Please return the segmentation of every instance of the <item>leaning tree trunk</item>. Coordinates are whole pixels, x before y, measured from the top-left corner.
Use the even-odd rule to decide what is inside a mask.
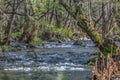
[[[107,39],[103,37],[102,36],[102,35],[96,31],[93,25],[89,24],[88,20],[83,16],[85,15],[80,14],[79,18],[75,20],[79,21],[78,22],[77,24],[86,34],[87,32],[87,34],[95,44],[100,50],[101,52],[105,53],[112,52],[110,53],[116,52],[114,51],[118,48],[114,41],[110,40],[111,39]]]
[[[69,6],[67,6],[64,2],[60,1],[60,3],[72,17],[77,21],[77,25],[86,33],[87,33],[87,34],[95,44],[100,50],[102,53],[110,53],[108,52],[112,53],[116,52],[115,51],[118,47],[115,43],[115,42],[110,39],[107,39],[103,37],[102,36],[99,32],[97,32],[92,23],[91,25],[90,23],[86,17],[84,15],[80,9],[81,8],[77,8],[77,6],[76,7],[76,12],[70,12],[70,10]],[[80,10],[78,11],[77,9],[78,9]]]
[[[101,74],[103,78],[101,79],[100,80],[111,80],[111,78],[112,74],[116,71],[115,68],[116,66],[115,65],[117,65],[116,61],[114,60],[115,59],[111,57],[111,58],[108,57],[108,53],[116,53],[116,49],[119,47],[115,44],[115,42],[109,39],[104,38],[106,37],[102,37],[102,35],[98,32],[96,30],[92,24],[90,24],[90,23],[87,19],[83,14],[81,10],[76,14],[72,12],[71,14],[70,9],[66,4],[65,4],[61,2],[60,4],[64,7],[69,14],[77,21],[77,25],[86,33],[87,33],[87,34],[99,49],[102,53],[102,58],[100,53],[99,56],[99,57],[95,67],[96,67],[94,71],[96,73],[93,73],[93,80],[99,80],[100,76],[101,78]],[[106,56],[107,55],[106,59],[105,57],[104,59],[104,55]],[[118,60],[119,62],[120,60],[120,59]],[[117,68],[119,67],[118,65]],[[111,56],[113,56],[112,54]],[[115,64],[113,63],[115,62]],[[109,73],[106,73],[107,72]],[[110,76],[107,76],[108,75]]]

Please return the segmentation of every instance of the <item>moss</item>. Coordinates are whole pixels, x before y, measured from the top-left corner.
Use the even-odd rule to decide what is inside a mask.
[[[11,51],[17,51],[21,50],[20,47],[12,47],[8,45],[4,45],[3,47],[2,45],[2,52]]]
[[[98,35],[98,32],[94,31],[93,33],[96,38],[94,39],[101,44],[104,42],[102,37],[99,33]]]
[[[42,44],[43,46],[44,41],[40,38],[35,38],[34,41],[34,43],[41,46]]]
[[[83,21],[87,21],[86,17],[84,15],[80,14],[79,17],[79,18],[83,20]],[[86,22],[86,23],[87,23],[88,22]]]
[[[12,36],[16,37],[20,35],[20,32],[12,32],[11,35]]]
[[[73,37],[72,36],[72,30],[69,28],[65,29],[64,30],[64,34],[69,38]]]
[[[94,28],[92,24],[90,24],[85,16],[81,14],[80,17],[80,21],[79,19],[80,22],[78,24],[90,37],[95,43],[99,44],[103,44],[104,42],[103,38],[102,37]]]
[[[93,58],[91,59],[87,62],[87,66],[88,64],[89,66],[92,65],[92,67],[95,63],[97,58]]]

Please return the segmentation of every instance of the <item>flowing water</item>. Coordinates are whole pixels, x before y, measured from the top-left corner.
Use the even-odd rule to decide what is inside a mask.
[[[93,46],[95,45],[91,42],[93,41],[83,41],[83,42],[88,45],[85,47],[77,46],[73,45],[73,42],[66,42],[62,43],[52,42],[48,43],[41,47],[39,46],[36,47],[39,49],[32,49],[26,50],[28,49],[23,49],[22,51],[14,52],[5,52],[0,55],[0,70],[1,68],[0,74],[4,74],[2,75],[0,75],[0,80],[91,80],[92,72],[92,68],[87,66],[86,64],[90,59],[95,57],[95,55],[92,55],[93,51],[94,52],[99,50]]]

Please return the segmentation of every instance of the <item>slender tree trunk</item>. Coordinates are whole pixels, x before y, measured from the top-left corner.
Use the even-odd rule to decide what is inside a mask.
[[[14,20],[15,14],[12,14],[10,17],[9,22],[8,20],[7,28],[5,32],[6,36],[5,40],[5,44],[9,44],[11,36],[12,29],[12,25]]]
[[[29,3],[28,5],[29,1],[30,0],[25,0],[24,3],[24,11],[25,17],[24,18],[25,22],[26,22],[24,26],[24,30],[22,35],[20,39],[20,42],[24,43],[27,42],[25,43],[29,42],[29,40],[31,29],[30,23],[29,12],[30,14],[29,9]]]
[[[11,14],[7,24],[7,27],[5,33],[6,36],[4,44],[9,44],[11,36],[12,29],[12,25],[14,21],[15,15],[15,11],[16,9],[15,8],[16,0],[13,1],[12,10],[12,14]]]
[[[25,0],[24,7],[24,14],[26,15],[24,19],[26,22],[25,27],[24,25],[24,30],[21,37],[19,41],[23,43],[30,43],[36,41],[37,37],[38,28],[36,20],[31,20],[29,17],[32,11],[33,14],[33,8],[32,4],[29,0]]]

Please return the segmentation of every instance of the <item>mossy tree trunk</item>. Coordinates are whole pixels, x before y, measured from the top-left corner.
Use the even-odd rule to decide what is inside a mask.
[[[79,18],[75,20],[79,21],[78,22],[77,24],[86,34],[87,32],[87,34],[95,44],[100,50],[101,52],[106,53],[110,53],[108,52],[114,53],[117,48],[118,48],[114,41],[111,40],[104,37],[102,37],[102,35],[96,31],[96,30],[93,25],[89,24],[88,20],[85,18],[83,14],[80,14]]]
[[[71,13],[70,7],[68,7],[64,2],[63,4],[62,0],[59,1],[61,1],[60,3],[73,18],[77,21],[77,25],[86,33],[87,33],[87,34],[99,49],[102,53],[102,54],[103,55],[99,54],[99,57],[95,67],[98,67],[93,71],[96,71],[94,75],[93,73],[93,80],[99,80],[99,77],[101,77],[98,75],[101,75],[105,78],[103,79],[104,78],[100,79],[101,80],[110,80],[112,75],[116,70],[115,69],[116,64],[112,64],[117,61],[113,61],[111,57],[110,59],[108,54],[111,53],[116,53],[116,49],[120,50],[119,49],[119,48],[115,43],[115,42],[110,39],[106,39],[103,35],[102,37],[103,34],[101,34],[98,32],[97,31],[94,27],[93,24],[90,24],[89,20],[86,18],[80,9],[80,7],[78,12],[78,9],[76,13],[76,11],[74,12],[72,11]],[[105,75],[107,74],[110,76]],[[110,55],[113,56],[113,55],[114,54]],[[111,70],[112,67],[112,72]],[[106,73],[107,72],[109,73]]]
[[[109,39],[107,39],[103,37],[102,36],[99,32],[98,33],[96,29],[95,29],[93,24],[90,24],[90,23],[87,18],[86,18],[82,12],[83,11],[79,9],[81,8],[76,8],[76,11],[74,12],[72,11],[71,13],[70,7],[65,4],[64,2],[60,1],[60,3],[72,17],[77,21],[77,25],[86,33],[87,33],[87,34],[95,44],[100,50],[101,52],[105,54],[106,53],[110,53],[108,52],[112,53],[116,52],[115,51],[118,47],[115,43],[115,42]]]

